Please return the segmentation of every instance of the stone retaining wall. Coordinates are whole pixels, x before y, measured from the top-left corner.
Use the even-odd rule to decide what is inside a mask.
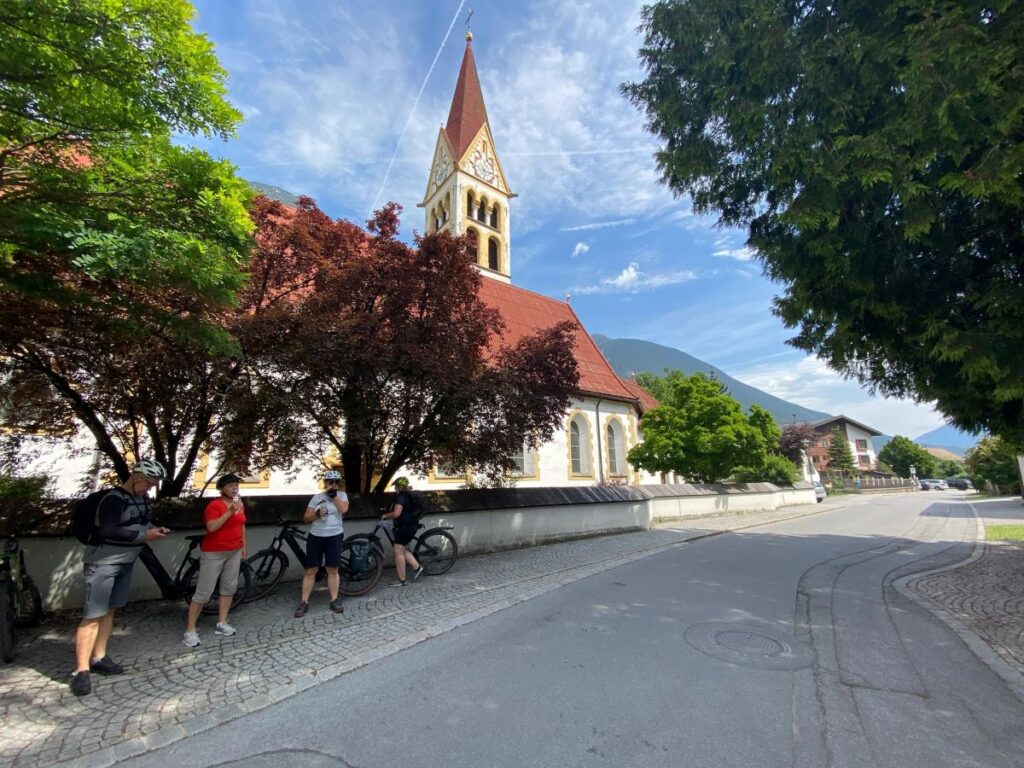
[[[779,487],[769,484],[614,486],[575,488],[504,489],[493,491],[453,491],[428,494],[425,526],[451,525],[462,553],[476,553],[531,546],[566,539],[648,529],[657,521],[716,514],[766,511],[792,505],[815,503],[814,489],[807,483],[799,483],[793,487]],[[46,610],[76,609],[82,603],[81,544],[67,535],[41,535],[21,538],[30,572],[42,592]],[[189,545],[184,536],[201,532],[198,509],[209,500],[191,500],[163,506],[157,520],[175,531],[152,547],[173,576]],[[298,520],[309,497],[252,497],[245,500],[251,507],[247,532],[250,555],[267,546],[279,529],[277,519]],[[346,535],[370,531],[391,496],[354,499],[346,525]],[[131,592],[131,600],[160,598],[160,591],[142,563],[136,565]],[[286,578],[296,578],[302,573],[292,554],[285,548],[290,562]]]

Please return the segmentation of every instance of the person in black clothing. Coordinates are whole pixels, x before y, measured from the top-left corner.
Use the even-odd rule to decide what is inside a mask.
[[[116,675],[124,672],[124,667],[107,655],[107,643],[111,633],[115,611],[126,605],[133,566],[144,544],[164,537],[169,531],[165,528],[152,527],[149,521],[148,492],[166,478],[166,469],[158,462],[144,459],[133,467],[127,480],[102,498],[97,509],[97,521],[102,544],[86,546],[84,554],[84,598],[83,617],[75,636],[76,670],[71,681],[71,692],[77,696],[88,695],[92,689],[90,671],[105,675]]]
[[[410,482],[407,477],[399,477],[393,482],[398,495],[390,511],[382,516],[383,520],[394,520],[394,559],[398,581],[391,586],[404,586],[408,583],[406,577],[406,566],[412,569],[409,580],[414,582],[422,574],[423,569],[407,546],[414,536],[419,526],[419,502],[413,494]]]

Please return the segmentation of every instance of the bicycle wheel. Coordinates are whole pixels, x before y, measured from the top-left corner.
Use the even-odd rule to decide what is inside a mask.
[[[441,529],[432,529],[427,531],[420,537],[413,554],[428,575],[439,575],[448,571],[454,564],[457,557],[458,547],[456,540],[447,532]]]
[[[231,607],[233,609],[240,605],[251,588],[252,579],[251,570],[244,561],[240,568],[237,588],[233,596]],[[187,604],[191,604],[198,583],[199,573],[199,562],[190,567],[183,578],[183,593]],[[213,615],[219,612],[219,595],[220,580],[218,579],[210,598],[202,607],[202,613],[206,615]]]
[[[341,561],[339,569],[340,579],[340,593],[346,596],[357,596],[365,594],[374,588],[379,580],[383,569],[383,559],[376,547],[370,546],[367,555],[368,559],[365,568],[353,571],[352,566],[352,542],[347,540],[342,544]]]
[[[34,582],[28,574],[23,572],[22,577],[22,588],[18,595],[18,622],[21,627],[35,627],[41,622],[43,611],[41,593]]]
[[[14,657],[14,648],[16,637],[16,614],[14,608],[14,588],[9,578],[5,577],[0,580],[0,658],[5,663],[13,661]]]
[[[245,599],[248,602],[267,596],[279,583],[288,567],[288,558],[281,552],[274,549],[267,549],[257,553],[245,561],[251,570],[252,581],[251,588]]]

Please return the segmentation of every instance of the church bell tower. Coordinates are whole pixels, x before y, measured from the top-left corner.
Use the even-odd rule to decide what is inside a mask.
[[[516,196],[511,192],[498,159],[489,125],[472,49],[472,34],[467,31],[465,51],[447,121],[439,132],[422,207],[426,215],[426,233],[447,229],[456,235],[468,234],[475,249],[475,263],[483,275],[507,283],[511,282],[509,200]]]

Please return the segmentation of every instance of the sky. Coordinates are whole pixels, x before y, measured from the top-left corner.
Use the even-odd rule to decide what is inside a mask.
[[[235,138],[227,142],[188,141],[234,163],[243,177],[314,197],[326,214],[363,224],[374,209],[393,199],[403,206],[403,238],[425,228],[421,202],[438,131],[447,116],[465,47],[466,15],[472,9],[473,48],[497,155],[515,194],[510,213],[512,281],[518,286],[563,300],[569,293],[574,310],[590,333],[646,340],[683,350],[762,390],[813,409],[845,415],[891,435],[916,437],[944,423],[930,405],[870,396],[857,382],[844,380],[821,361],[785,343],[794,333],[770,312],[772,299],[782,289],[764,277],[740,230],[719,228],[714,217],[693,214],[688,198],[675,198],[659,181],[655,138],[646,132],[642,114],[621,95],[618,85],[644,77],[637,57],[641,3],[633,0],[391,0],[373,3],[337,0],[200,0],[193,26],[209,37],[228,76],[229,99],[246,117]]]

